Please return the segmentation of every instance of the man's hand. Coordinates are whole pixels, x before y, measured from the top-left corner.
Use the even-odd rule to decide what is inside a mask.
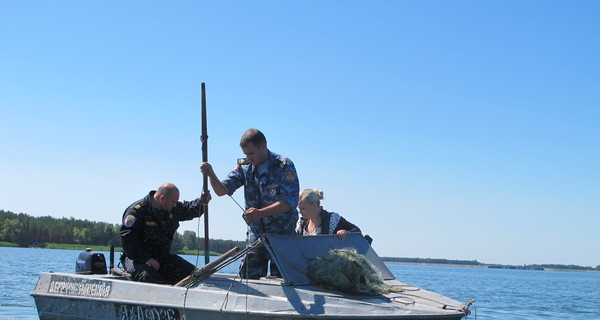
[[[202,192],[201,196],[200,197],[201,203],[206,204],[208,204],[212,199],[212,197],[209,190],[205,191],[207,192]]]
[[[146,265],[147,265],[158,271],[160,267],[160,263],[156,260],[154,258],[150,258],[150,259],[146,261]]]
[[[258,220],[262,217],[261,214],[261,210],[252,207],[248,209],[244,212],[243,217],[246,221],[249,224]]]
[[[200,167],[201,172],[205,175],[206,175],[210,177],[215,176],[215,174],[211,165],[207,162],[203,162]]]
[[[219,180],[214,171],[211,165],[207,162],[203,162],[200,167],[202,174],[208,177],[213,190],[217,195],[218,196],[222,196],[228,193],[228,190],[226,186],[220,181]]]

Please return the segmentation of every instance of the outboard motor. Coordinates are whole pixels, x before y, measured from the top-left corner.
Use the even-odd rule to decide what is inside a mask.
[[[87,248],[85,252],[80,253],[76,261],[76,274],[107,274],[107,269],[106,262],[104,254],[100,253],[92,253],[92,248]]]

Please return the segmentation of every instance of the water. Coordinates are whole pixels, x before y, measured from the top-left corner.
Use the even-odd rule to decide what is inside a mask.
[[[458,267],[419,266],[413,265],[387,264],[391,271],[400,281],[442,294],[462,302],[475,299],[477,319],[489,320],[512,319],[543,320],[554,319],[600,319],[600,273],[512,270]],[[21,248],[8,248],[0,247],[0,280],[1,286],[0,319],[38,319],[33,298],[28,294],[33,290],[40,272],[48,271],[63,272],[73,272],[79,251]],[[222,271],[234,274],[238,265],[232,264]],[[191,263],[196,264],[196,256],[184,256]],[[473,314],[465,319],[474,319],[475,308],[471,307]],[[203,265],[204,257],[200,256],[198,264]],[[103,252],[108,260],[109,253]]]
[[[476,301],[475,305],[478,319],[490,319],[494,320],[509,319],[545,320],[550,319],[600,319],[600,273],[549,271],[514,270],[460,267],[416,266],[411,266],[395,264],[388,264],[389,268],[400,281],[418,286],[450,297],[463,302],[472,298]],[[475,318],[473,313],[469,318]]]

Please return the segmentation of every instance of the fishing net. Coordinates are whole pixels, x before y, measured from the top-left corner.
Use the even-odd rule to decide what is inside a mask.
[[[313,284],[331,290],[335,290],[358,295],[377,295],[392,292],[399,292],[403,290],[398,286],[391,286],[384,283],[380,273],[375,268],[366,258],[364,255],[358,254],[356,250],[352,248],[347,248],[343,249],[336,249],[330,250],[328,254],[322,257],[318,257],[309,264],[307,273]]]

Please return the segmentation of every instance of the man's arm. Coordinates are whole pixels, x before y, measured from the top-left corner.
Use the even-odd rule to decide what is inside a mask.
[[[176,207],[171,211],[176,214],[178,221],[184,221],[191,220],[198,217],[202,216],[205,212],[205,206],[209,203],[212,198],[210,191],[202,192],[200,197],[192,201],[182,201],[178,202]]]
[[[202,163],[200,168],[203,174],[208,176],[212,187],[217,196],[222,196],[228,194],[228,190],[226,186],[219,180],[210,164],[206,162]]]

